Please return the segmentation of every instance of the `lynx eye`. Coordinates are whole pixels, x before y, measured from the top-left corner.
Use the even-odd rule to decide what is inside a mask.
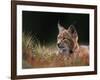
[[[63,37],[63,40],[67,38]]]
[[[63,40],[66,39],[64,36]]]

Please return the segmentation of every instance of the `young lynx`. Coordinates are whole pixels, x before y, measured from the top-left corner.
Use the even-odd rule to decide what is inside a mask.
[[[76,30],[74,26],[75,25],[70,25],[68,29],[66,29],[62,26],[59,24],[58,25],[59,33],[57,37],[57,41],[58,53],[65,56],[66,57],[70,57],[71,59],[72,60],[73,60],[78,57],[80,58],[82,62],[89,64],[89,50],[88,46],[84,46],[80,45],[79,47],[78,39],[78,35]]]

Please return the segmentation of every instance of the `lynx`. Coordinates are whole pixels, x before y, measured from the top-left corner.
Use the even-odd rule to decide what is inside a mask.
[[[59,33],[57,37],[57,41],[58,53],[66,56],[67,57],[73,58],[73,60],[78,57],[85,63],[89,64],[89,50],[88,46],[84,45],[79,45],[78,40],[78,34],[74,26],[75,25],[71,25],[67,28],[69,29],[66,29],[62,26],[59,24],[58,25]]]

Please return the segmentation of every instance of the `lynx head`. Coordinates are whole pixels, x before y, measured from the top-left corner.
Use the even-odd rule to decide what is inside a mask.
[[[59,33],[57,37],[57,44],[59,52],[59,53],[68,54],[75,52],[74,51],[78,46],[78,35],[76,30],[74,26],[75,25],[71,25],[67,28],[69,29],[66,29],[62,26],[59,24],[58,25]]]

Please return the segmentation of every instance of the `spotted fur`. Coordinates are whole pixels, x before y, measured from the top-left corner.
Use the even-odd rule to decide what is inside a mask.
[[[66,29],[62,26],[59,24],[58,25],[59,33],[57,37],[57,41],[58,53],[61,54],[69,56],[67,57],[71,56],[71,58],[76,58],[78,56],[81,58],[84,63],[89,63],[89,53],[88,55],[89,51],[88,49],[90,48],[86,47],[88,46],[84,47],[80,45],[79,46],[78,39],[78,35],[76,30],[74,26],[75,25],[70,25],[68,29]]]

